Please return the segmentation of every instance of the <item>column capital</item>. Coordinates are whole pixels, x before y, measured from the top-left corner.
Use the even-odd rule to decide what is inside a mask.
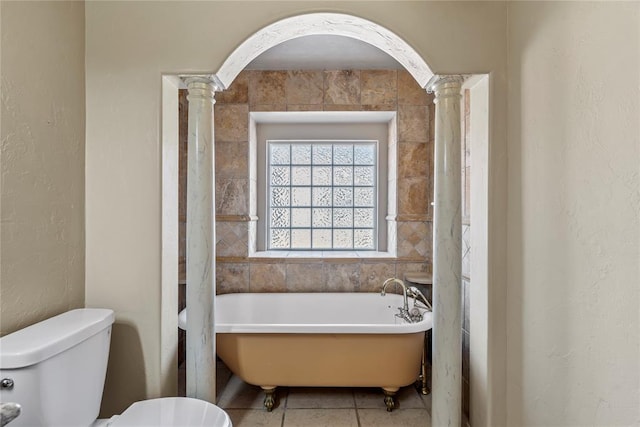
[[[199,85],[210,85],[215,93],[226,89],[220,79],[214,74],[199,74],[197,75],[181,75],[179,76],[184,84],[185,88],[190,88]]]
[[[187,99],[190,101],[201,100],[208,101],[215,104],[215,92],[224,90],[224,88],[217,77],[214,75],[184,75],[180,77],[188,91]]]
[[[425,88],[428,93],[435,93],[436,98],[447,96],[459,96],[462,85],[467,77],[463,75],[434,75],[428,82]]]

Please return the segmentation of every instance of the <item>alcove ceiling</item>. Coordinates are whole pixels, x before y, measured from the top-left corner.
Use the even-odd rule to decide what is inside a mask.
[[[305,36],[284,42],[269,49],[257,57],[247,65],[246,70],[293,70],[370,69],[399,69],[403,68],[396,60],[381,50],[364,42],[347,37],[330,35],[315,35],[311,36]]]

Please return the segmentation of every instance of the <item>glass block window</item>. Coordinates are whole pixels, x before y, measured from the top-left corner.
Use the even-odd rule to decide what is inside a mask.
[[[296,141],[267,141],[268,203],[267,245],[269,250],[377,250],[377,141],[320,142]]]

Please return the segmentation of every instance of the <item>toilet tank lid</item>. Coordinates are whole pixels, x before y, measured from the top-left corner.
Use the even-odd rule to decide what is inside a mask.
[[[69,311],[45,320],[0,338],[0,369],[15,369],[29,366],[43,361],[83,341],[110,326],[114,321],[114,310],[106,309],[85,308]]]

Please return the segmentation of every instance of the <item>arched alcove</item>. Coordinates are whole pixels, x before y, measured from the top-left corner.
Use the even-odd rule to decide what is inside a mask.
[[[352,38],[369,44],[386,53],[397,61],[411,74],[421,87],[425,87],[434,74],[429,66],[417,52],[405,41],[393,32],[373,22],[350,15],[334,13],[312,13],[284,19],[267,26],[252,35],[230,54],[216,74],[217,78],[223,89],[228,88],[237,75],[253,60],[267,50],[284,42],[301,37],[315,35],[332,35]]]
[[[312,13],[283,19],[267,26],[256,32],[239,45],[227,58],[215,75],[206,76],[211,79],[216,90],[221,91],[227,89],[242,70],[255,59],[268,50],[285,42],[307,36],[326,35],[346,37],[361,41],[375,47],[390,56],[405,68],[422,88],[426,89],[434,75],[433,71],[419,54],[405,41],[394,33],[376,23],[351,15],[332,13]],[[174,89],[181,85],[180,81],[167,79],[167,96],[162,103],[176,104]],[[176,284],[163,278],[163,292],[175,293],[168,289]],[[176,135],[176,129],[170,128],[167,133]],[[168,144],[174,138],[170,135],[166,140]],[[170,233],[166,233],[171,239],[176,238]],[[166,123],[171,123],[168,113]],[[166,311],[175,309],[167,306]],[[166,199],[169,205],[172,197]],[[167,177],[167,169],[162,173]]]

